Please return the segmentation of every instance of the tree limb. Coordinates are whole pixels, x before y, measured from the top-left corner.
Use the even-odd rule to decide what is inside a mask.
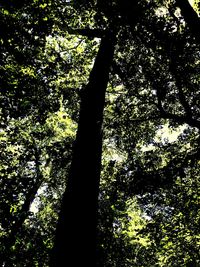
[[[181,9],[181,13],[185,20],[187,24],[190,29],[191,32],[195,37],[197,41],[200,41],[200,20],[197,14],[190,4],[188,0],[176,0],[176,5]]]

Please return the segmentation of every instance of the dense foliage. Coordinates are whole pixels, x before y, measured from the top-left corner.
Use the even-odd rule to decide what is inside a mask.
[[[199,25],[197,2],[195,11],[186,0],[182,1],[107,1],[82,0],[76,1],[52,0],[10,1],[0,3],[0,133],[0,265],[5,266],[49,266],[49,260],[53,246],[62,197],[68,182],[74,142],[77,130],[80,103],[98,52],[100,41],[108,30],[117,36],[114,56],[111,66],[109,83],[107,88],[104,112],[102,165],[98,214],[98,266],[104,267],[163,266],[200,266],[199,254],[200,238],[199,230],[200,216],[198,208],[199,204],[200,150],[199,146],[200,114],[199,64],[200,60],[199,41],[199,33],[194,24]]]

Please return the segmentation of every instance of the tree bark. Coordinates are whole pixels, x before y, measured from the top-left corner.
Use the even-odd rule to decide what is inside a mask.
[[[102,132],[103,112],[105,100],[105,94],[109,78],[109,71],[114,52],[115,37],[113,33],[107,31],[105,35],[102,39],[98,53],[86,87],[81,94],[82,98],[80,108],[80,114],[78,128],[73,154],[70,173],[63,199],[57,227],[55,243],[51,259],[50,266],[57,267],[80,267],[84,266],[91,267],[95,267],[97,256],[96,250],[97,222],[98,199],[100,176],[101,163],[102,143]]]

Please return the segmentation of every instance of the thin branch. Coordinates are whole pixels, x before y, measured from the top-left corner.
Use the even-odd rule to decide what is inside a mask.
[[[185,123],[191,126],[191,127],[195,127],[199,129],[200,129],[200,121],[187,116],[182,116],[166,112],[163,108],[161,109],[159,109],[161,114],[162,118],[169,119],[170,119],[176,122],[183,124],[185,124]]]

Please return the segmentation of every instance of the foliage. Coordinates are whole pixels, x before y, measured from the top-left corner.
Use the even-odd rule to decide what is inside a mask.
[[[0,175],[0,256],[2,266],[49,266],[49,256],[52,249],[61,200],[67,181],[78,120],[79,103],[88,80],[99,45],[99,37],[106,28],[116,27],[117,31],[117,42],[107,90],[104,114],[104,137],[101,180],[99,199],[98,245],[99,261],[97,266],[150,266],[199,266],[199,183],[199,164],[200,160],[199,139],[200,122],[199,117],[199,41],[174,1],[142,1],[133,5],[128,1],[35,1],[4,1],[0,5],[0,27],[5,30],[0,32],[0,147],[1,152]]]

